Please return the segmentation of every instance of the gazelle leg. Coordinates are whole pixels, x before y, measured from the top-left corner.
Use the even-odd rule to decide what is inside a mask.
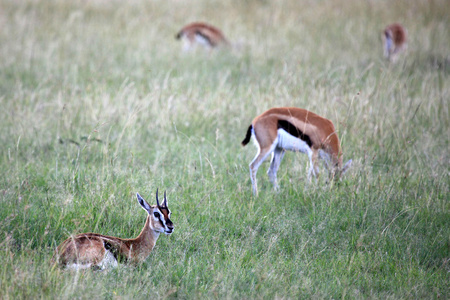
[[[307,153],[310,160],[310,168],[308,174],[308,178],[310,182],[313,175],[317,180],[317,177],[319,173],[318,165],[317,164],[318,158],[318,154],[319,154],[318,150],[312,150],[312,149]]]
[[[317,150],[313,150],[313,155],[312,160],[314,171],[316,178],[318,177],[320,173],[319,172],[319,159],[318,161],[319,155],[319,151]]]
[[[275,190],[278,190],[279,187],[277,183],[277,172],[279,168],[281,162],[284,156],[285,152],[285,150],[281,148],[276,147],[272,153],[272,158],[270,167],[268,171],[269,180],[271,181],[274,186]]]
[[[262,162],[266,159],[268,155],[272,153],[275,147],[271,145],[271,147],[260,149],[260,150],[252,161],[249,166],[250,170],[250,175],[252,183],[253,194],[256,196],[258,195],[256,174],[258,169]]]
[[[326,182],[328,183],[328,182],[334,178],[335,171],[336,171],[332,164],[331,160],[330,155],[323,151],[319,151],[319,159],[320,157],[325,166],[328,171],[328,177],[329,177]]]

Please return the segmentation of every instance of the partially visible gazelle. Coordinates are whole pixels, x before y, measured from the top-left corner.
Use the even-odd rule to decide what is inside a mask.
[[[395,23],[386,27],[383,33],[384,55],[389,61],[394,62],[397,60],[399,53],[405,50],[407,46],[407,33],[405,28],[401,24]]]
[[[329,171],[330,178],[337,178],[345,172],[350,166],[352,160],[350,160],[342,167],[343,161],[340,143],[333,122],[307,110],[293,107],[282,107],[270,109],[255,118],[249,127],[245,138],[242,142],[243,146],[247,145],[253,135],[258,149],[257,155],[250,164],[250,175],[252,183],[253,193],[258,195],[256,174],[259,167],[264,160],[272,153],[272,158],[268,173],[269,178],[276,190],[278,188],[277,179],[277,172],[282,159],[286,150],[302,152],[308,155],[310,162],[310,166],[308,177],[310,180],[312,175],[317,177],[319,171],[317,161],[319,157],[324,160],[326,166]]]
[[[137,238],[131,239],[125,239],[93,233],[84,233],[70,237],[58,246],[54,259],[60,266],[66,267],[72,269],[83,269],[90,268],[103,270],[109,267],[117,267],[118,262],[124,262],[139,263],[143,261],[147,258],[154,247],[161,232],[169,235],[173,232],[174,226],[170,218],[171,211],[168,208],[166,193],[164,193],[164,200],[161,206],[159,202],[157,190],[156,195],[157,205],[150,206],[138,193],[136,194],[139,203],[148,214],[145,225]]]
[[[183,50],[186,51],[196,48],[197,46],[201,46],[209,50],[220,46],[229,45],[229,43],[221,31],[217,28],[211,25],[205,23],[199,22],[194,22],[196,23],[191,23],[185,26],[177,33],[176,38],[183,41]]]

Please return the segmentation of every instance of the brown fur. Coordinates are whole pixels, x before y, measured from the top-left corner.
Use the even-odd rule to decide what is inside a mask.
[[[194,22],[196,23],[191,23],[185,26],[180,30],[176,36],[177,39],[185,39],[187,43],[188,47],[199,45],[199,43],[197,40],[197,35],[201,35],[204,39],[208,41],[207,45],[201,45],[205,47],[214,48],[223,45],[227,45],[229,44],[227,40],[221,31],[217,28],[211,25],[204,23],[198,22]]]
[[[334,125],[331,121],[305,109],[290,107],[280,107],[271,109],[254,118],[242,143],[244,146],[249,142],[252,128],[260,150],[250,165],[250,171],[254,195],[257,194],[256,172],[264,159],[271,153],[273,154],[272,158],[272,162],[268,172],[270,179],[277,189],[276,176],[277,170],[285,151],[277,146],[274,150],[274,143],[278,136],[278,132],[280,121],[286,121],[294,126],[298,134],[302,134],[304,138],[300,138],[311,148],[310,158],[312,165],[309,174],[317,175],[318,169],[317,161],[320,155],[319,150],[323,151],[329,155],[330,161],[329,169],[331,177],[336,178],[347,169],[351,162],[350,160],[343,169],[342,165],[343,163],[341,147]]]
[[[61,243],[56,250],[53,261],[64,267],[72,264],[83,265],[89,264],[93,267],[98,266],[100,262],[104,259],[106,251],[110,251],[118,262],[124,262],[139,263],[145,260],[149,255],[155,245],[160,233],[165,232],[170,234],[173,230],[173,224],[170,219],[170,212],[167,206],[167,200],[165,199],[162,206],[156,205],[150,206],[145,201],[141,204],[148,214],[145,224],[138,237],[131,239],[125,239],[93,233],[83,233],[70,237]],[[163,215],[165,227],[159,220],[155,220],[152,215],[155,211]],[[166,232],[167,229],[171,232]]]
[[[390,61],[396,61],[398,54],[406,49],[407,37],[406,29],[402,25],[395,23],[386,27],[383,32],[384,54]],[[389,38],[392,41],[389,47],[388,43]]]
[[[125,239],[93,233],[83,233],[67,239],[58,247],[57,251],[59,254],[59,263],[63,266],[73,263],[85,264],[90,262],[95,266],[103,259],[106,250],[104,246],[105,242],[112,247],[111,251],[116,254],[119,261],[128,261],[134,263],[138,263],[144,261],[148,256],[156,244],[157,237],[151,231],[149,223],[150,219],[148,216],[145,225],[138,237],[134,239]]]
[[[312,142],[312,150],[317,151],[321,149],[330,154],[335,165],[342,168],[342,155],[339,140],[332,122],[314,113],[301,108],[289,107],[282,107],[280,108],[273,108],[256,117],[252,123],[255,132],[256,138],[261,148],[265,148],[270,147],[277,136],[277,122],[280,120],[286,120],[293,124],[305,134],[309,136]]]

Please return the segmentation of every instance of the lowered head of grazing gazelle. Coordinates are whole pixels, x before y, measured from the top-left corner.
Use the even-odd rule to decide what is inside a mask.
[[[278,188],[277,179],[277,172],[282,159],[286,150],[305,153],[309,156],[310,166],[308,177],[314,176],[318,176],[319,169],[317,163],[318,157],[323,160],[331,178],[337,179],[350,167],[352,160],[349,160],[343,167],[343,161],[340,143],[333,123],[329,120],[307,110],[293,107],[280,107],[271,109],[254,118],[247,131],[246,137],[242,142],[243,147],[248,144],[252,135],[258,148],[258,152],[250,164],[250,174],[253,192],[256,196],[258,193],[256,175],[258,169],[262,162],[272,153],[272,158],[268,173],[269,178],[276,190]]]
[[[183,50],[188,51],[196,48],[200,46],[208,50],[209,50],[223,46],[228,46],[229,43],[221,31],[217,28],[211,25],[205,23],[199,22],[195,22],[189,24],[185,26],[177,33],[176,38],[183,41]]]
[[[395,23],[386,27],[382,35],[384,47],[384,55],[389,61],[394,62],[397,60],[399,53],[405,50],[407,46],[407,33],[405,28],[401,24]]]
[[[162,233],[169,235],[173,232],[174,226],[170,218],[170,213],[165,191],[163,203],[159,204],[158,193],[157,189],[156,196],[156,201],[157,205],[150,205],[137,193],[137,199],[142,208],[146,211],[148,215],[144,226],[139,236],[133,239],[125,239],[93,233],[83,233],[70,237],[60,244],[56,250],[53,260],[63,267],[74,269],[81,269],[92,268],[102,270],[109,267],[115,267],[121,262],[139,263],[143,261],[147,258],[154,247],[159,236]]]

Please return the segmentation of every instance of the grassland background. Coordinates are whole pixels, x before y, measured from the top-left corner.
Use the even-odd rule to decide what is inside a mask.
[[[0,0],[0,298],[204,298],[449,298],[450,246],[449,178],[450,8],[447,1],[359,1],[355,0],[291,1],[124,1]],[[266,176],[267,162],[259,170],[260,197],[252,197],[248,166],[257,149],[239,146],[253,117],[274,105],[304,107],[333,120],[340,134],[345,159],[354,158],[353,168],[339,185],[306,184],[307,156],[287,153],[278,174],[282,190],[275,194]],[[122,237],[136,237],[146,219],[134,196],[137,191],[152,203],[157,188],[167,190],[175,231],[170,237],[161,236],[149,259],[139,267],[123,266],[110,272],[66,272],[49,265],[55,247],[70,234],[89,231]],[[200,20],[219,26],[235,46],[232,51],[181,53],[181,46],[174,36],[185,23]],[[382,59],[381,33],[384,26],[395,21],[403,23],[409,32],[408,55],[392,66]]]

